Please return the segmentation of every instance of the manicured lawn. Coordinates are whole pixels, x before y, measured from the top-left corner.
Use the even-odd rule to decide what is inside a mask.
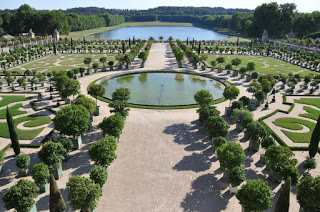
[[[274,125],[293,130],[300,130],[304,128],[300,125],[303,125],[309,128],[310,131],[305,133],[301,133],[291,132],[284,130],[281,131],[291,140],[295,143],[309,143],[310,141],[313,130],[314,129],[316,124],[312,122],[296,118],[280,118],[276,120],[273,123]]]
[[[9,110],[12,116],[14,116],[27,113],[26,111],[22,111],[18,109],[21,108],[23,106],[22,103],[19,103],[17,104],[10,107],[9,106]],[[0,109],[0,119],[6,119],[6,111],[7,111],[6,109],[2,109],[1,111]]]
[[[307,106],[304,106],[303,109],[308,113],[303,114],[299,114],[299,116],[312,119],[316,121],[317,121],[320,115],[320,111]]]
[[[214,60],[220,56],[225,58],[226,62],[222,64],[223,69],[229,62],[231,65],[231,60],[235,58],[237,58],[241,59],[242,63],[236,68],[238,69],[241,67],[246,67],[246,65],[250,62],[254,62],[256,67],[255,71],[265,74],[274,74],[281,73],[286,74],[294,72],[297,72],[301,70],[305,71],[299,74],[304,75],[302,76],[308,75],[312,73],[306,69],[281,61],[274,58],[258,56],[233,55],[209,55],[208,61],[209,65],[211,61]],[[218,63],[216,67],[220,67],[220,63],[219,65]]]
[[[1,107],[6,106],[12,103],[16,102],[25,101],[29,100],[29,98],[27,98],[24,96],[17,96],[13,95],[15,96],[0,96],[1,97],[0,106]]]
[[[299,103],[303,104],[312,105],[318,107],[320,110],[320,98],[303,98],[299,99],[295,99],[294,101],[295,103]]]
[[[27,63],[11,69],[7,69],[10,71],[24,71],[28,69],[30,70],[45,71],[51,71],[55,70],[57,71],[64,70],[68,70],[82,67],[87,68],[88,66],[83,63],[85,57],[86,58],[92,58],[92,63],[90,64],[90,68],[92,68],[92,64],[94,63],[98,63],[100,68],[102,65],[99,61],[100,58],[104,56],[107,57],[107,61],[111,61],[111,60],[115,62],[115,55],[117,54],[98,54],[92,53],[94,54],[62,54],[49,56],[38,60]],[[107,66],[107,62],[105,65]]]
[[[29,127],[35,127],[50,123],[52,119],[48,116],[24,116],[26,117],[21,117],[14,120],[14,123],[15,127],[19,124],[23,122],[27,122],[22,126]],[[20,140],[33,140],[44,128],[45,127],[37,129],[29,130],[25,130],[17,129],[16,131]],[[6,122],[4,123],[0,123],[0,137],[6,138],[10,138],[8,127]]]

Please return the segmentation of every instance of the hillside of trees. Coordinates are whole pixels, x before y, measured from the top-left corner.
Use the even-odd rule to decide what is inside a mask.
[[[292,3],[280,4],[274,3],[265,3],[259,6],[253,11],[245,9],[227,9],[220,7],[211,8],[207,7],[159,7],[146,10],[107,9],[95,7],[75,8],[64,10],[42,11],[38,11],[27,5],[22,5],[18,10],[10,10],[0,11],[0,36],[5,32],[9,34],[16,35],[23,32],[27,32],[31,27],[37,35],[50,35],[56,27],[60,33],[67,34],[71,31],[75,31],[101,27],[106,26],[116,25],[126,21],[131,22],[159,21],[168,22],[189,22],[201,26],[213,29],[218,28],[240,33],[251,38],[260,38],[264,29],[268,30],[270,38],[285,38],[292,29],[298,38],[315,37],[320,36],[320,12],[316,11],[312,13],[299,13],[296,9],[296,5]]]

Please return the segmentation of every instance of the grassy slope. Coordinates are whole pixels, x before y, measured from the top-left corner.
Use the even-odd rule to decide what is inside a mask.
[[[1,97],[2,97],[1,101],[0,102],[0,107],[6,106],[14,102],[17,102],[29,100],[29,99],[24,96],[0,96]]]
[[[24,117],[18,118],[14,120],[14,123],[15,127],[22,122],[29,121],[24,124],[25,127],[35,127],[50,123],[51,121],[50,117],[46,116],[26,116]],[[18,138],[22,140],[33,140],[44,128],[45,127],[37,129],[29,130],[23,130],[17,129],[16,131],[18,135]],[[0,123],[0,137],[6,138],[10,138],[8,127],[6,122],[4,123]]]
[[[296,118],[280,118],[276,120],[273,123],[274,125],[293,130],[300,130],[304,128],[300,125],[303,125],[309,128],[310,131],[306,133],[299,133],[291,132],[284,130],[281,131],[291,140],[295,143],[309,143],[311,138],[312,132],[315,127],[315,123],[309,121]]]
[[[27,113],[26,111],[22,111],[18,109],[22,107],[22,103],[20,103],[15,105],[14,105],[10,107],[9,106],[9,110],[12,116],[14,116]],[[1,111],[0,109],[0,119],[6,119],[6,109],[2,109]]]

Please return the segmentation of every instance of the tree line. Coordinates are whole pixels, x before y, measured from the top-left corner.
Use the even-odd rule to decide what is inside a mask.
[[[61,34],[67,35],[71,31],[76,31],[89,29],[120,24],[125,21],[124,16],[118,15],[113,15],[106,13],[101,14],[97,15],[81,15],[73,13],[65,13],[59,10],[45,11],[36,10],[25,4],[21,6],[14,12],[7,11],[0,14],[0,37],[5,33],[16,35],[28,32],[31,28],[37,35],[44,36],[51,35],[56,28]]]

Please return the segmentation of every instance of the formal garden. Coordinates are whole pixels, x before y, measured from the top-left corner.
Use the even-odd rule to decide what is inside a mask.
[[[74,210],[91,211],[96,208],[101,211],[118,202],[112,201],[112,194],[128,196],[116,189],[120,182],[125,186],[134,185],[131,175],[122,171],[127,170],[135,177],[147,172],[144,183],[153,185],[155,173],[174,176],[180,171],[187,171],[192,178],[192,190],[188,191],[190,181],[183,181],[187,186],[177,188],[175,192],[179,192],[179,188],[187,192],[180,205],[185,210],[204,210],[212,207],[211,203],[188,205],[189,202],[212,198],[214,203],[220,200],[209,191],[206,197],[199,194],[204,187],[203,182],[196,184],[197,180],[209,175],[208,181],[216,185],[219,192],[237,208],[241,207],[246,211],[280,210],[300,206],[306,210],[317,208],[320,201],[309,198],[308,192],[314,192],[312,185],[318,183],[317,157],[319,138],[317,134],[319,127],[319,75],[293,63],[285,62],[280,58],[255,53],[251,55],[213,54],[199,53],[179,40],[155,43],[153,37],[147,41],[139,41],[136,48],[127,49],[119,54],[111,52],[120,50],[127,41],[119,42],[119,48],[111,49],[105,44],[89,44],[84,49],[80,43],[75,49],[50,50],[50,54],[5,70],[1,78],[0,113],[1,161],[2,175],[8,183],[0,184],[3,204],[1,208],[32,211],[49,209],[53,211]],[[217,102],[211,93],[204,89],[193,94],[197,109],[171,110],[178,107],[158,107],[154,110],[129,108],[130,90],[121,86],[114,91],[110,99],[104,99],[106,91],[99,79],[109,76],[138,71],[149,71],[144,62],[156,59],[154,49],[165,46],[164,51],[170,50],[182,72],[191,73],[204,77],[209,74],[224,85],[223,97]],[[168,182],[179,185],[170,180],[184,180],[180,177],[160,177],[161,184]],[[133,169],[126,169],[120,164],[130,164],[134,159],[138,165]],[[127,75],[116,80],[121,85],[129,80]],[[227,209],[225,201],[216,206],[222,210]],[[131,188],[135,196],[139,196],[139,189]],[[293,198],[289,199],[291,188],[296,191]],[[140,72],[139,82],[144,83],[148,78],[141,78]],[[186,64],[191,65],[192,70],[182,68]],[[28,197],[17,203],[14,199]],[[175,75],[182,83],[180,72]],[[168,162],[163,163],[162,158],[168,158]],[[151,167],[145,161],[152,160]],[[152,167],[162,167],[160,171]],[[155,192],[151,187],[150,194]],[[112,65],[106,65],[112,60]],[[154,142],[148,145],[144,142]],[[137,176],[134,170],[139,171]]]

